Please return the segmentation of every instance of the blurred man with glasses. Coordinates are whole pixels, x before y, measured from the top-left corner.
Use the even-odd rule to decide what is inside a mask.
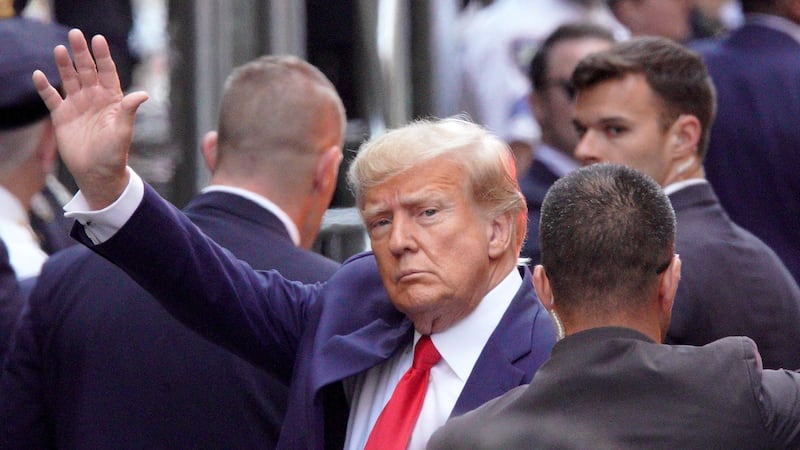
[[[546,192],[555,181],[579,166],[572,153],[579,139],[572,124],[574,91],[571,86],[570,78],[573,70],[579,61],[588,54],[609,48],[615,42],[612,33],[602,26],[585,23],[564,24],[546,38],[532,60],[529,69],[532,91],[528,99],[534,116],[541,129],[541,143],[536,147],[529,170],[520,176],[520,186],[528,205],[528,232],[526,242],[521,252],[522,256],[530,258],[532,263],[538,263],[540,259],[538,236],[540,210]]]

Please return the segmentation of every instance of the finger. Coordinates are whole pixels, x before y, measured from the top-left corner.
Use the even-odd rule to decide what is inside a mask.
[[[126,95],[123,99],[121,104],[122,110],[132,121],[133,117],[140,105],[146,101],[149,97],[147,93],[143,91],[136,91]]]
[[[33,83],[39,95],[42,99],[49,110],[54,111],[60,105],[63,100],[58,92],[49,82],[45,74],[40,70],[35,70],[32,76]]]
[[[95,60],[97,67],[97,75],[101,85],[105,88],[121,91],[119,79],[114,62],[111,56],[107,42],[101,35],[96,35],[92,40],[92,47]]]
[[[82,32],[76,28],[69,31],[68,36],[74,59],[79,82],[82,87],[87,87],[96,84],[97,80],[97,72],[93,58],[89,51],[87,42]]]
[[[77,74],[75,70],[67,49],[63,45],[59,45],[54,50],[54,57],[59,73],[64,91],[67,95],[71,95],[77,92],[80,88],[80,84],[77,78]]]

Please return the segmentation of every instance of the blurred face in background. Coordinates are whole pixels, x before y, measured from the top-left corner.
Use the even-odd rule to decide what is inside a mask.
[[[663,36],[678,42],[683,42],[691,38],[691,32],[690,15],[692,4],[691,0],[618,0],[613,5],[612,10],[619,21],[630,31],[633,36]]]
[[[570,86],[569,80],[576,65],[581,59],[589,54],[609,48],[614,43],[601,39],[592,37],[562,40],[552,47],[548,56],[547,67],[547,83],[544,89],[536,90],[530,95],[530,102],[533,113],[541,129],[543,143],[571,157],[578,141],[578,137],[572,122],[574,111],[574,92]]]

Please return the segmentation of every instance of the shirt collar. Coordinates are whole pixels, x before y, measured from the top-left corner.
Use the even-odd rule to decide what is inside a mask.
[[[431,339],[444,360],[462,381],[466,381],[485,346],[522,284],[522,278],[517,267],[507,275],[505,279],[487,294],[470,314],[450,328],[442,332],[431,335]],[[415,331],[414,345],[422,335]]]
[[[17,223],[28,224],[29,220],[28,216],[22,204],[17,197],[16,197],[4,187],[0,186],[0,211],[2,211],[2,216]]]
[[[662,189],[666,195],[670,195],[676,192],[689,186],[700,184],[708,183],[708,181],[704,179],[700,178],[692,178],[667,185]]]
[[[296,225],[284,211],[278,206],[265,197],[248,190],[231,186],[219,185],[212,185],[202,189],[201,193],[218,192],[222,192],[239,196],[247,199],[255,203],[274,214],[284,225],[295,246],[300,246],[300,238],[299,231]]]
[[[745,15],[746,24],[756,24],[782,32],[787,34],[795,40],[800,46],[800,25],[797,24],[785,18],[769,14],[759,14],[754,13]]]
[[[540,161],[554,173],[561,178],[579,167],[579,163],[574,159],[545,144],[541,144],[536,150],[535,159]]]

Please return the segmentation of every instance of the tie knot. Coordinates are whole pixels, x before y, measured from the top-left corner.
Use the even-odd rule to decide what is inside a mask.
[[[412,367],[419,370],[428,370],[436,364],[441,358],[441,356],[428,335],[425,335],[420,338],[415,347]]]

